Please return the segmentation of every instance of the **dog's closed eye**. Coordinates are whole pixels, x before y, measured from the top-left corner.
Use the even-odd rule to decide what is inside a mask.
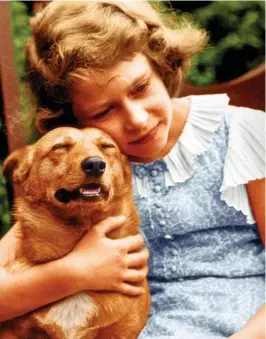
[[[114,145],[110,143],[102,143],[99,145],[101,149],[108,149],[115,148],[115,145]]]
[[[70,149],[72,146],[72,144],[68,143],[60,143],[58,144],[57,144],[52,147],[52,151],[64,150],[65,151],[70,150]]]

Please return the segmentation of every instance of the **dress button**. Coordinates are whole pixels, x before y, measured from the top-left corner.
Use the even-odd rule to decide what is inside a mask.
[[[161,187],[158,185],[154,187],[154,192],[158,193],[159,192],[161,191]]]
[[[151,174],[152,177],[156,177],[158,174],[159,173],[155,170],[153,170],[152,169]]]
[[[172,273],[173,272],[176,272],[177,270],[177,268],[174,264],[171,268]]]
[[[178,255],[178,250],[174,249],[171,251],[172,255]]]
[[[164,220],[163,220],[159,222],[159,226],[164,227],[166,224]]]
[[[163,237],[168,240],[172,239],[172,236],[169,234],[167,234]]]

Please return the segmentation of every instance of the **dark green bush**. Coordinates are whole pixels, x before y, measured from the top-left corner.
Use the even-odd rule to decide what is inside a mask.
[[[2,174],[2,161],[0,158],[0,236],[4,234],[10,227],[11,222],[9,205],[8,202],[6,184],[5,179]],[[4,133],[4,130],[1,117],[0,115],[0,133]],[[1,138],[2,143],[4,138]],[[1,150],[1,155],[2,153],[2,148]]]
[[[0,179],[0,224],[1,224],[0,235],[4,234],[10,227],[11,221],[7,196],[6,188],[5,184],[5,180],[3,176],[1,174]],[[2,167],[2,163],[0,161],[0,168]]]
[[[214,1],[207,6],[197,9],[192,13],[196,22],[207,30],[210,36],[210,46],[202,53],[193,58],[194,67],[190,71],[188,75],[188,80],[198,86],[227,81],[235,78],[243,74],[247,71],[264,62],[265,56],[265,1]]]

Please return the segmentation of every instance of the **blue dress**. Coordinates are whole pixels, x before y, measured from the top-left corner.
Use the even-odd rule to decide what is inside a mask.
[[[264,249],[249,205],[245,184],[250,180],[259,179],[265,176],[264,142],[265,128],[264,112],[244,108],[229,107],[227,94],[218,95],[192,96],[190,112],[184,129],[178,141],[167,156],[152,163],[144,164],[132,163],[134,195],[141,218],[141,226],[150,250],[149,273],[149,281],[152,298],[152,305],[148,322],[139,339],[224,339],[239,331],[264,303],[265,281]]]

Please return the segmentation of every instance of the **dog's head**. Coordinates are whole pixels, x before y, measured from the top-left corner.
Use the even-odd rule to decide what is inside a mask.
[[[47,203],[66,211],[65,213],[78,211],[80,207],[87,207],[82,209],[83,213],[87,210],[102,208],[107,205],[110,201],[123,196],[131,190],[131,185],[130,166],[128,162],[127,157],[120,153],[119,149],[115,142],[105,133],[95,128],[88,128],[80,130],[72,127],[62,127],[49,132],[33,145],[27,146],[16,151],[9,156],[4,162],[3,171],[4,175],[10,177],[14,184],[21,186],[23,197],[31,201]]]

